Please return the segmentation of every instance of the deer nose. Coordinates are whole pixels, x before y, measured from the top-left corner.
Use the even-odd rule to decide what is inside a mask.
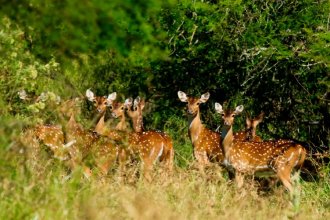
[[[230,122],[228,121],[224,121],[224,125],[229,126],[230,126]]]
[[[193,114],[193,111],[189,109],[187,109],[187,113],[189,114]]]
[[[117,114],[113,112],[112,115],[114,118],[117,118]]]

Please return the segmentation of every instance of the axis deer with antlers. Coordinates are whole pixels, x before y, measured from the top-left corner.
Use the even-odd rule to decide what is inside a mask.
[[[193,147],[194,156],[197,160],[199,164],[201,169],[211,161],[215,162],[222,163],[224,159],[224,155],[220,146],[220,134],[209,129],[204,126],[201,121],[200,116],[200,110],[199,105],[206,102],[209,99],[210,95],[208,92],[204,94],[199,97],[188,97],[183,91],[178,91],[178,96],[181,101],[187,103],[187,109],[189,129],[188,131]]]
[[[257,142],[241,141],[234,138],[232,127],[234,121],[234,117],[242,112],[244,108],[242,105],[236,107],[234,111],[230,110],[224,111],[222,107],[219,103],[215,103],[215,108],[217,113],[221,114],[222,118],[224,122],[222,130],[222,145],[225,156],[225,164],[230,168],[234,169],[235,173],[235,179],[239,188],[244,184],[244,175],[248,174],[253,175],[259,172],[271,171],[276,174],[286,188],[291,192],[293,192],[293,188],[291,180],[291,173],[294,168],[300,168],[306,156],[306,150],[300,145],[293,143],[283,143],[271,141]]]
[[[132,119],[134,132],[131,133],[129,139],[129,144],[132,154],[138,154],[141,160],[144,172],[144,177],[150,181],[151,179],[150,173],[153,167],[153,165],[158,159],[165,162],[167,168],[171,173],[173,166],[173,161],[174,153],[172,139],[166,134],[162,132],[153,130],[145,131],[143,125],[143,120],[142,111],[144,107],[144,101],[142,101],[138,98],[134,100],[134,107],[133,104],[133,98],[125,99],[125,106],[127,110],[128,116]]]

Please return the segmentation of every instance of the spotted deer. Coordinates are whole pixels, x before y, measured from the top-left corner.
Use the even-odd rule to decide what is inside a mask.
[[[117,142],[119,146],[119,163],[122,170],[123,164],[125,161],[128,154],[127,150],[126,150],[128,142],[127,139],[128,134],[127,133],[127,126],[125,116],[125,108],[124,104],[117,101],[115,101],[117,96],[116,91],[107,96],[95,96],[93,92],[89,88],[86,92],[86,96],[88,100],[92,102],[96,109],[101,115],[101,116],[94,130],[96,132],[101,135],[106,136]],[[116,118],[120,118],[120,122],[116,125],[114,129],[108,128],[105,122],[105,112],[108,107],[112,113],[112,117]]]
[[[93,164],[100,169],[103,174],[106,174],[116,159],[118,154],[118,147],[114,144],[112,140],[106,137],[103,137],[94,132],[85,130],[75,119],[77,112],[65,107],[66,105],[73,107],[70,100],[70,103],[64,102],[64,107],[61,106],[60,111],[64,111],[61,117],[65,118],[66,116],[70,116],[70,119],[61,126],[55,125],[38,125],[35,129],[35,133],[38,139],[41,141],[53,151],[55,157],[67,161],[67,164],[73,169],[78,166],[82,166],[84,170],[84,173],[88,178],[91,174],[91,168],[85,165],[86,163]],[[66,114],[65,112],[70,112],[70,114]]]
[[[107,96],[94,96],[94,94],[89,88],[86,92],[86,96],[88,100],[93,102],[93,104],[96,108],[97,112],[100,113],[100,117],[95,127],[94,131],[99,134],[111,138],[112,140],[121,141],[123,138],[122,130],[118,129],[116,129],[123,125],[117,125],[115,129],[111,129],[108,124],[107,126],[105,120],[105,114],[108,107],[111,109],[112,105],[115,100],[117,96],[117,92],[114,92]]]
[[[194,155],[197,160],[202,170],[205,165],[208,165],[210,161],[215,162],[222,163],[224,158],[223,152],[220,146],[220,134],[209,129],[204,126],[201,121],[200,116],[200,110],[199,105],[206,102],[209,99],[210,95],[208,92],[200,96],[200,98],[196,97],[188,97],[183,91],[178,91],[178,96],[181,101],[187,103],[188,122],[189,126],[188,133],[192,143]]]
[[[74,115],[72,115],[69,121],[66,125],[67,141],[70,142],[73,140],[76,140],[74,146],[78,149],[72,156],[74,163],[81,163],[82,161],[86,161],[90,163],[95,165],[100,170],[102,174],[107,174],[110,167],[114,165],[117,159],[118,153],[118,147],[115,142],[111,139],[105,136],[100,135],[95,132],[86,130],[75,120]]]
[[[130,98],[125,101],[125,105],[127,106],[127,113],[132,120],[133,124],[133,128],[135,132],[142,133],[140,132],[145,132],[145,129],[143,123],[143,110],[146,102],[139,97],[138,97],[134,100],[133,107],[132,104],[132,99]],[[161,135],[162,137],[165,141],[163,152],[160,157],[160,162],[164,162],[166,167],[169,172],[172,172],[173,169],[174,151],[172,138],[169,135],[162,131],[156,130],[150,130],[147,132],[152,132],[157,134],[155,135]]]
[[[234,117],[242,112],[244,108],[242,105],[236,107],[234,111],[230,110],[224,111],[222,107],[219,103],[215,103],[215,108],[217,113],[221,114],[222,118],[224,121],[222,129],[222,146],[225,157],[225,163],[228,168],[232,168],[235,173],[235,179],[239,188],[244,184],[244,176],[247,174],[251,175],[269,171],[276,174],[286,188],[291,192],[293,192],[293,188],[291,180],[291,173],[294,168],[300,168],[303,163],[306,156],[306,150],[300,145],[293,143],[284,143],[282,144],[272,141],[254,142],[237,140],[234,136],[232,126],[234,122]]]
[[[261,137],[257,136],[256,133],[256,128],[259,123],[262,122],[264,115],[264,113],[263,112],[258,115],[258,116],[254,118],[250,118],[248,115],[246,118],[246,123],[245,130],[241,132],[234,133],[234,137],[239,140],[246,141],[260,142],[262,141]]]
[[[37,125],[34,129],[34,133],[38,140],[42,141],[44,145],[45,145],[50,148],[50,149],[53,153],[53,156],[58,159],[64,161],[68,159],[69,159],[68,151],[65,149],[68,149],[74,142],[75,141],[68,143],[66,146],[64,139],[64,134],[62,128],[62,126],[56,125]]]
[[[144,176],[149,182],[151,179],[151,172],[154,164],[158,159],[163,160],[167,163],[167,167],[172,171],[173,161],[173,155],[174,157],[173,146],[171,140],[161,132],[157,131],[145,131],[143,127],[143,122],[142,111],[144,107],[144,101],[140,102],[140,99],[136,99],[133,107],[133,98],[125,99],[125,104],[127,111],[128,116],[130,117],[133,123],[133,127],[134,131],[130,134],[129,139],[129,146],[131,153],[139,156],[142,162],[142,168],[144,171]]]
[[[115,100],[117,95],[116,92],[114,92],[107,96],[95,96],[93,92],[89,89],[87,89],[86,92],[86,97],[89,101],[93,102],[93,104],[96,108],[97,112],[100,114],[100,118],[94,130],[96,132],[99,134],[109,136],[111,136],[112,133],[111,132],[107,134],[105,133],[109,132],[109,130],[105,124],[105,115],[107,107],[111,105],[111,103]]]

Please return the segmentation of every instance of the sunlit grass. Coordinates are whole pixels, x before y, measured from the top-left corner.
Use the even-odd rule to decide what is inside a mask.
[[[224,178],[222,170],[215,166],[206,171],[205,175],[200,174],[198,170],[193,168],[176,168],[173,174],[169,176],[156,169],[153,181],[149,183],[134,176],[123,177],[115,171],[105,177],[101,177],[95,174],[91,179],[87,180],[79,169],[70,174],[66,170],[58,161],[50,158],[39,160],[41,166],[35,173],[23,164],[19,163],[6,172],[10,176],[2,176],[1,186],[0,219],[220,219],[326,219],[330,218],[329,201],[329,175],[319,182],[300,182],[299,206],[295,208],[289,195],[282,185],[274,186],[269,192],[261,192],[253,184],[247,184],[245,188],[238,190],[233,183]]]
[[[224,169],[214,165],[205,170],[205,174],[201,174],[193,160],[189,139],[175,136],[177,133],[172,130],[167,130],[175,140],[175,161],[176,165],[172,175],[166,175],[161,167],[156,167],[152,182],[146,182],[138,176],[139,164],[128,168],[124,175],[119,174],[116,167],[106,176],[100,176],[96,170],[90,179],[86,179],[79,168],[72,172],[60,161],[53,158],[49,149],[28,138],[20,139],[18,130],[23,126],[12,123],[8,120],[0,128],[1,139],[0,164],[0,219],[330,219],[330,174],[328,165],[322,168],[320,181],[306,182],[300,179],[297,180],[296,193],[292,198],[280,183],[262,190],[255,181],[248,179],[243,189],[237,189],[234,183],[228,180],[228,176]]]

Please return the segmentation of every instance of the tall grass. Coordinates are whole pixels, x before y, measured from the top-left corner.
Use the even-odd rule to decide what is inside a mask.
[[[283,187],[279,186],[273,189],[271,193],[260,194],[255,187],[250,186],[239,191],[230,183],[222,178],[220,173],[216,172],[212,173],[213,178],[204,178],[194,171],[185,169],[179,169],[170,177],[164,178],[159,175],[156,176],[153,182],[149,183],[140,180],[132,184],[122,182],[115,174],[102,178],[82,179],[79,171],[74,172],[68,180],[63,176],[61,170],[53,164],[49,164],[42,175],[33,174],[29,176],[25,174],[23,170],[16,170],[17,174],[14,178],[4,178],[1,183],[1,190],[0,215],[1,219],[207,219],[287,219],[291,218],[298,219],[329,219],[330,215],[329,206],[329,179],[316,183],[302,183],[299,209],[294,208],[288,194],[284,192]]]
[[[330,167],[323,167],[321,179],[317,182],[305,182],[298,179],[297,188],[299,192],[293,200],[280,183],[266,190],[261,190],[253,181],[248,181],[243,189],[237,189],[233,183],[229,181],[223,169],[216,165],[207,169],[205,174],[201,174],[193,165],[193,160],[191,156],[186,157],[185,147],[191,147],[187,138],[178,137],[178,133],[171,131],[175,140],[176,160],[175,170],[172,175],[165,175],[160,167],[156,167],[152,183],[146,182],[135,175],[136,167],[129,168],[125,176],[119,174],[115,169],[106,176],[93,175],[90,179],[84,178],[80,169],[69,172],[64,164],[53,158],[46,147],[25,139],[22,144],[18,142],[17,132],[9,135],[14,129],[20,128],[17,124],[6,121],[6,126],[1,126],[0,131],[2,148],[0,152],[1,161],[0,174],[0,219],[330,219]],[[180,124],[179,120],[172,120],[171,124],[175,121]]]

